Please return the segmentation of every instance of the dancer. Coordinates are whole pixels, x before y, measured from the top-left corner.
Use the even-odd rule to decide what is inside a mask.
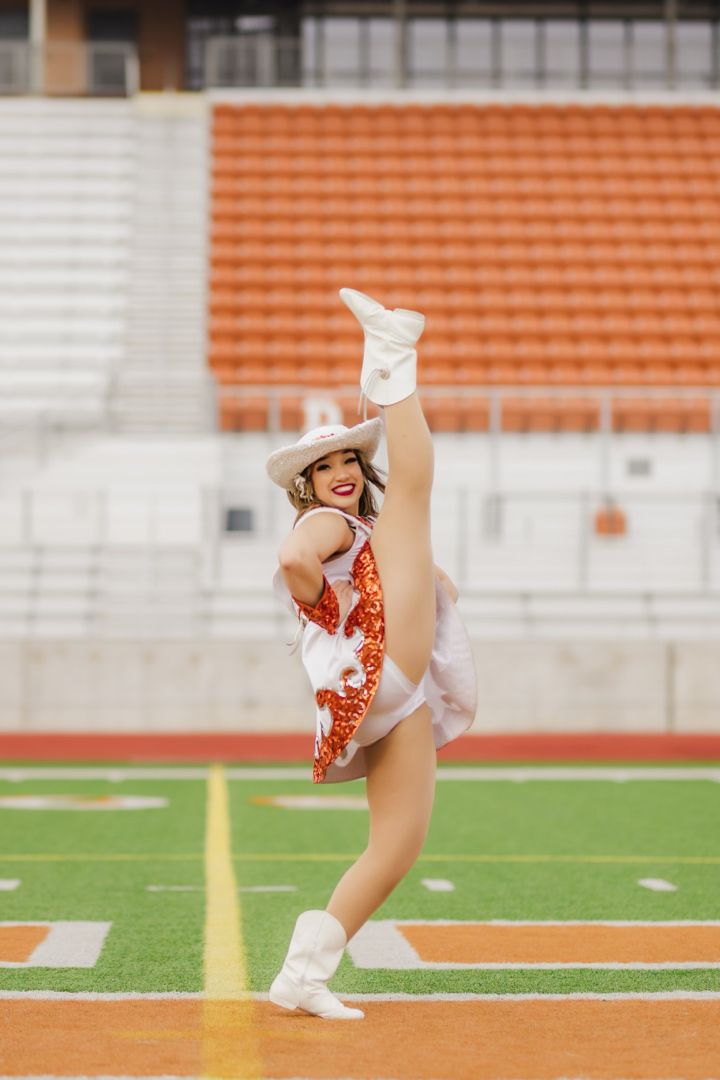
[[[313,782],[335,782],[365,777],[370,821],[368,847],[338,882],[325,910],[307,910],[298,917],[283,966],[270,988],[270,1000],[288,1009],[298,1008],[327,1019],[361,1019],[365,1014],[340,1002],[325,985],[336,971],[347,943],[413,866],[425,840],[434,798],[436,749],[462,734],[472,724],[476,706],[476,678],[468,637],[455,606],[457,591],[447,575],[432,563],[430,503],[434,464],[433,442],[416,391],[416,344],[424,328],[424,316],[404,309],[389,310],[363,293],[343,288],[339,294],[360,323],[365,336],[360,395],[382,407],[382,416],[349,428],[340,425],[309,430],[296,444],[276,450],[266,462],[269,477],[286,490],[298,513],[292,532],[280,549],[274,588],[302,624],[302,657],[317,703]],[[384,428],[388,453],[387,487],[371,463]],[[371,485],[385,493],[379,513]]]

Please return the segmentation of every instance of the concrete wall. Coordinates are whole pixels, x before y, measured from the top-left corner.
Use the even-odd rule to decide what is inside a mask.
[[[0,731],[314,731],[314,702],[299,657],[281,643],[237,641],[0,641]],[[604,642],[502,642],[476,642],[474,648],[479,684],[479,706],[475,732],[567,731],[720,732],[720,643]]]

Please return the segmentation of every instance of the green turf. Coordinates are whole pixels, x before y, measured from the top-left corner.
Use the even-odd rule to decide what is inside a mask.
[[[706,781],[546,781],[517,783],[499,780],[438,782],[433,820],[421,859],[373,918],[693,920],[720,918],[720,804],[718,784]],[[203,780],[130,780],[64,780],[0,781],[0,793],[160,794],[171,800],[168,809],[118,812],[26,811],[0,809],[0,877],[21,877],[23,885],[16,892],[0,892],[0,921],[44,919],[99,919],[114,924],[95,969],[0,969],[0,988],[104,991],[200,991],[202,987],[203,892],[147,892],[148,884],[202,886],[206,788]],[[322,787],[305,780],[270,781],[258,779],[229,782],[235,865],[239,885],[295,885],[296,893],[242,893],[243,928],[252,989],[265,991],[281,962],[296,915],[309,907],[324,907],[339,877],[366,843],[368,815],[361,811],[296,811],[251,803],[252,796],[275,794],[363,794],[363,781]],[[445,971],[408,972],[359,970],[345,955],[332,987],[339,991],[467,992],[720,990],[720,972],[709,969],[646,972],[589,970]],[[652,893],[636,884],[639,877],[665,877],[679,887],[676,893]],[[420,884],[423,877],[451,878],[455,893],[431,893]],[[47,860],[22,859],[33,854],[55,856]]]
[[[127,781],[123,782],[34,780],[20,783],[0,782],[0,794],[58,793],[155,795],[169,798],[169,808],[137,811],[27,811],[0,809],[0,877],[21,878],[22,886],[14,892],[0,892],[0,920],[66,919],[111,921],[113,925],[95,969],[0,969],[0,988],[29,989],[116,991],[201,991],[204,893],[148,893],[147,884],[202,884],[206,789],[203,781]],[[55,858],[47,861],[12,861],[10,854],[49,854]],[[110,861],[108,857],[120,854],[144,856],[141,860]],[[71,855],[71,861],[59,860],[60,855]],[[192,858],[165,858],[189,854]]]

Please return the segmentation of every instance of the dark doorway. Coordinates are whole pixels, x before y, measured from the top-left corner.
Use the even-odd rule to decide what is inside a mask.
[[[130,9],[90,9],[86,16],[86,36],[89,48],[89,59],[88,68],[91,94],[114,94],[126,92],[128,83],[128,62],[129,50],[121,46],[130,46],[137,52],[139,34],[138,11]]]
[[[87,40],[94,42],[123,42],[137,44],[138,38],[138,11],[131,9],[92,9],[87,13],[86,26]]]

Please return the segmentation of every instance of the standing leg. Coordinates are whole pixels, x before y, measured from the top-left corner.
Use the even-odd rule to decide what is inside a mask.
[[[428,830],[434,798],[436,759],[430,711],[427,705],[423,705],[377,742],[366,748],[367,774],[367,792],[370,814],[370,828],[367,848],[340,880],[326,908],[343,926],[349,940],[389,895],[414,864],[421,850]]]

